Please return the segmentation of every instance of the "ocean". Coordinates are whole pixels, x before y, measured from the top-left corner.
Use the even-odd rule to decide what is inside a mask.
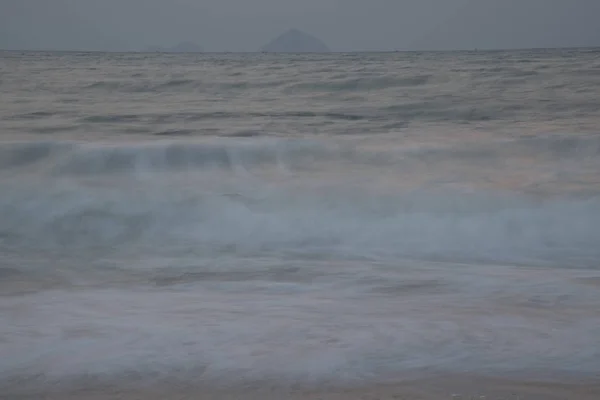
[[[300,55],[246,54],[208,54],[0,53],[0,387],[4,393],[80,382],[144,384],[170,381],[228,385],[269,382],[291,385],[341,385],[406,379],[433,374],[462,374],[543,379],[556,377],[595,378],[600,372],[600,49]]]

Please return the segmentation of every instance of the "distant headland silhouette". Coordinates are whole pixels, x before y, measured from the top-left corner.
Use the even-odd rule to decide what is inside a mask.
[[[331,51],[326,44],[319,39],[311,35],[296,29],[291,29],[277,37],[260,49],[261,52],[274,53],[326,53]]]

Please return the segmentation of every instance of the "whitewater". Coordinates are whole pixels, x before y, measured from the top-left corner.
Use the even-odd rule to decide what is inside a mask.
[[[7,394],[59,385],[123,382],[133,385],[172,381],[229,385],[271,381],[286,385],[334,385],[395,381],[434,374],[469,374],[499,377],[596,378],[600,375],[600,55],[597,49],[478,52],[302,55],[206,54],[0,53],[0,389]]]

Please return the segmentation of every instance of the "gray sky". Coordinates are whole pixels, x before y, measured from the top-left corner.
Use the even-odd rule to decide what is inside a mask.
[[[182,41],[195,42],[209,51],[255,51],[271,39],[289,28],[298,28],[318,37],[336,51],[369,50],[455,49],[575,46],[600,46],[600,0],[0,0],[0,48],[29,49],[138,50],[151,45],[170,46]]]

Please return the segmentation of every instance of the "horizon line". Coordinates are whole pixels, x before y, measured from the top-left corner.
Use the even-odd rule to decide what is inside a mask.
[[[73,49],[36,49],[0,48],[0,52],[42,53],[92,53],[115,54],[192,54],[200,55],[221,54],[316,54],[324,55],[329,54],[354,54],[377,53],[381,54],[390,53],[422,53],[477,52],[527,51],[528,50],[565,50],[600,49],[600,45],[595,46],[569,46],[547,47],[523,47],[501,48],[480,48],[432,49],[422,49],[370,50],[358,50],[338,51],[334,50],[327,52],[283,52],[263,51],[259,50],[253,51],[229,51],[225,50],[213,51],[184,52],[170,51],[125,50],[107,50]]]

